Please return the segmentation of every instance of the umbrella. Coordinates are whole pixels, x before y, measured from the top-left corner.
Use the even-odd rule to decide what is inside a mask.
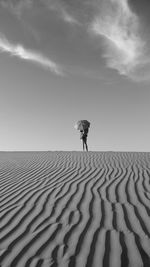
[[[80,130],[84,130],[89,128],[90,126],[90,122],[89,122],[86,120],[81,120],[77,122],[74,127],[76,128],[74,129]]]

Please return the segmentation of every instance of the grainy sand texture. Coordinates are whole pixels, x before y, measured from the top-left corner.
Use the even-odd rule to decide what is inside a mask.
[[[48,267],[109,267],[150,267],[150,153],[104,152],[0,152],[0,267],[41,267],[39,266]]]

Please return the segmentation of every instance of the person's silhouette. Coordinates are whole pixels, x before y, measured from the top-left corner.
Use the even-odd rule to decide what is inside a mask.
[[[83,147],[83,152],[86,147],[86,151],[88,151],[87,138],[88,132],[88,128],[86,129],[80,130],[81,135],[80,136],[81,141],[82,139]]]

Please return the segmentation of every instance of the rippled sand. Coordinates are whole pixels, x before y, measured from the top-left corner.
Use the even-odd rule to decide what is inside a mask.
[[[0,267],[29,267],[41,266],[78,267],[128,267],[150,267],[150,153],[103,152],[0,152]]]

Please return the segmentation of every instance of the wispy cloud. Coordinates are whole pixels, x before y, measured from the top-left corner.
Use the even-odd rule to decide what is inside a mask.
[[[66,22],[72,24],[72,25],[76,25],[79,24],[77,25],[81,24],[76,20],[78,19],[76,19],[68,13],[67,12],[65,9],[62,9],[61,12],[62,19]]]
[[[48,58],[44,57],[43,55],[34,51],[26,49],[21,45],[19,44],[15,45],[11,43],[2,35],[0,35],[0,52],[5,52],[11,55],[11,56],[15,56],[19,58],[27,61],[31,61],[40,65],[48,69],[54,73],[58,75],[63,75],[63,72],[60,66],[59,66],[54,62]]]
[[[139,23],[137,15],[133,13],[133,12],[130,8],[127,0],[122,1],[120,0],[105,0],[100,6],[100,10],[98,15],[96,15],[92,22],[90,26],[90,31],[96,35],[104,37],[105,43],[105,51],[103,56],[106,58],[108,67],[113,68],[118,70],[120,74],[129,75],[140,65],[142,60],[143,50],[145,45],[144,41],[140,38],[139,33]]]
[[[28,9],[32,7],[33,1],[34,0],[0,0],[0,5],[1,3],[2,7],[11,9],[13,13],[20,17],[21,14],[23,9]]]
[[[28,26],[39,41],[42,48],[42,38],[43,34],[50,36],[48,20],[44,20],[41,15],[40,19],[44,26],[45,32],[42,32],[40,28],[36,25],[38,18],[36,16],[29,21],[29,26],[24,13],[25,10],[29,12],[31,19],[33,10],[38,10],[37,14],[40,14],[40,9],[42,6],[42,12],[48,10],[50,14],[49,17],[51,17],[51,12],[55,12],[55,20],[58,20],[58,24],[65,22],[63,26],[67,33],[68,27],[65,28],[65,24],[69,24],[76,30],[80,32],[80,28],[86,37],[88,31],[92,35],[94,42],[97,42],[100,47],[100,56],[104,57],[106,62],[107,67],[117,70],[119,74],[129,77],[135,80],[145,80],[150,79],[150,59],[150,50],[148,42],[149,36],[143,38],[143,28],[141,31],[141,22],[139,17],[133,8],[134,4],[131,9],[130,0],[84,0],[80,1],[70,0],[0,0],[0,4],[4,7],[9,9],[22,23],[25,27]],[[15,45],[10,43],[7,39],[0,36],[0,50],[23,59],[32,61],[49,68],[49,69],[57,74],[62,72],[59,66],[49,59],[44,57],[43,54],[26,49],[21,45]],[[75,40],[73,45],[81,40],[78,39]],[[51,42],[50,38],[46,39]],[[71,34],[69,30],[67,34]]]
[[[73,11],[68,4],[65,4],[65,1],[59,0],[52,1],[46,0],[41,0],[41,3],[46,6],[49,10],[54,11],[59,15],[57,16],[63,20],[63,21],[72,25],[78,25],[79,23],[79,22],[72,13],[74,13],[71,11]]]

